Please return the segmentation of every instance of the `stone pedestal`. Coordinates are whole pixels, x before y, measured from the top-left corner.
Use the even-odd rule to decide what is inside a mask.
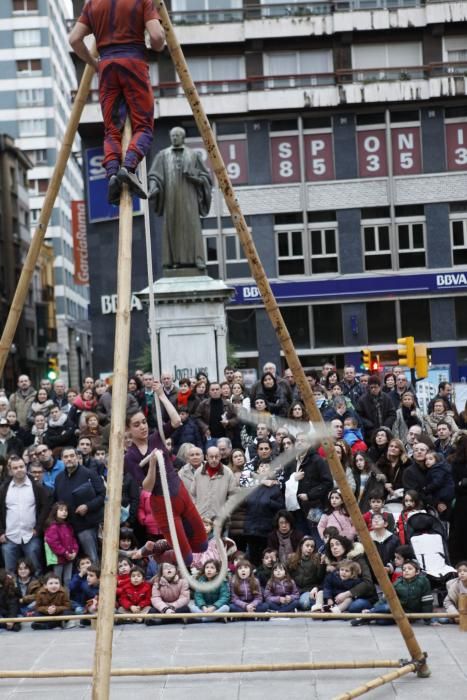
[[[200,371],[206,372],[210,379],[222,378],[224,368],[227,363],[227,349],[225,305],[235,291],[221,281],[202,275],[189,276],[180,275],[162,278],[154,282],[153,288],[156,306],[156,328],[159,353],[160,371],[171,371],[176,381],[185,376],[191,377]],[[149,287],[136,294],[147,306],[149,299]]]

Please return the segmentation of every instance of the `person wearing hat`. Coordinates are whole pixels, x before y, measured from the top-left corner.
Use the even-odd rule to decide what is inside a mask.
[[[0,456],[7,458],[11,454],[15,454],[20,456],[23,454],[24,448],[22,441],[15,436],[6,417],[2,417],[0,420]]]
[[[377,375],[373,375],[369,377],[368,386],[368,391],[361,396],[357,405],[357,411],[363,424],[365,437],[365,441],[368,443],[373,432],[380,427],[384,426],[390,429],[395,421],[396,415],[396,410],[391,400],[388,395],[382,392],[381,381]]]

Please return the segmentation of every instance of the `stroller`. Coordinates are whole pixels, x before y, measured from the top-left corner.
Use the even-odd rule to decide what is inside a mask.
[[[407,521],[407,540],[414,550],[415,556],[422,570],[429,580],[433,590],[433,594],[437,595],[440,606],[446,593],[446,582],[457,575],[456,569],[450,565],[449,560],[446,526],[439,518],[434,510],[429,508],[427,512],[414,513]]]

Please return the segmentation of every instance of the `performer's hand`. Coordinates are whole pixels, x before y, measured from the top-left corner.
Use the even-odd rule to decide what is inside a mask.
[[[153,390],[159,398],[163,395],[163,388],[159,380],[154,378],[153,383]]]

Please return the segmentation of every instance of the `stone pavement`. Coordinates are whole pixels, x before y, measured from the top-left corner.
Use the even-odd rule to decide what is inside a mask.
[[[178,624],[150,628],[128,625],[115,627],[113,659],[113,667],[145,667],[233,663],[359,660],[408,658],[405,646],[396,626],[378,627],[374,625],[354,628],[347,622],[326,622],[298,619],[255,622],[192,624],[185,626]],[[262,700],[266,695],[268,700],[330,700],[338,694],[356,687],[390,669],[366,669],[347,671],[288,672],[198,676],[135,677],[112,679],[111,700]],[[407,700],[421,696],[425,700],[439,700],[447,690],[453,699],[467,698],[467,635],[454,625],[429,627],[417,622],[413,628],[423,650],[427,652],[432,675],[430,679],[419,679],[411,674],[369,693],[367,697],[377,700]],[[0,670],[90,668],[93,658],[95,635],[91,629],[32,631],[27,624],[20,633],[0,632]],[[5,700],[87,700],[91,697],[91,682],[87,679],[64,678],[41,680],[0,680],[0,699]]]

